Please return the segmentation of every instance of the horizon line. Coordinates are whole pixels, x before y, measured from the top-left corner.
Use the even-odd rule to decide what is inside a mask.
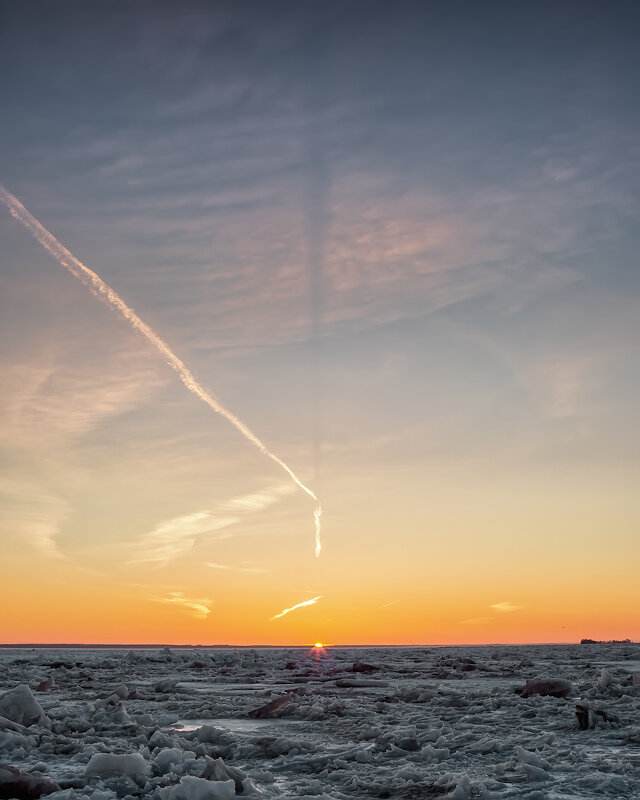
[[[171,643],[128,643],[27,642],[23,643],[0,643],[0,649],[52,649],[57,648],[76,649],[165,649],[226,649],[249,648],[305,648],[314,646],[314,643],[302,644],[242,644],[220,643],[209,644]],[[322,646],[333,648],[399,648],[434,647],[455,647],[534,646],[596,644],[640,644],[630,639],[623,640],[591,640],[583,642],[579,640],[561,641],[486,642],[480,643],[467,642],[453,643],[353,644],[327,643]]]

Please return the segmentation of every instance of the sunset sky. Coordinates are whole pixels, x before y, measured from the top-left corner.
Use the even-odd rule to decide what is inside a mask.
[[[640,637],[640,225],[640,63],[638,2],[134,2],[3,1],[0,6],[0,182],[75,256],[100,275],[171,348],[210,392],[244,423],[318,495],[323,507],[323,552],[314,558],[313,501],[274,463],[184,387],[156,350],[75,278],[0,203],[0,564],[0,642],[387,644],[563,641]]]

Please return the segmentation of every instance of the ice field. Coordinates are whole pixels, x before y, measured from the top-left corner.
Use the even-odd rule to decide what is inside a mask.
[[[320,649],[279,648],[73,649],[0,649],[0,797],[90,798],[97,800],[146,797],[161,800],[225,800],[234,796],[292,798],[527,798],[534,800],[572,798],[640,798],[640,644],[586,644],[582,645]]]

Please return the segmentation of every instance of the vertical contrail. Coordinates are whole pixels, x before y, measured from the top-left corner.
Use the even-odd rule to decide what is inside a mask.
[[[321,524],[320,519],[322,512],[322,508],[319,504],[314,511],[315,535],[315,555],[317,559],[320,555],[322,547],[321,540]]]
[[[311,319],[310,338],[311,363],[314,466],[314,484],[319,485],[321,463],[323,431],[322,400],[322,365],[321,336],[325,289],[326,238],[329,219],[328,207],[329,181],[324,110],[325,106],[326,43],[322,37],[315,37],[307,50],[308,77],[306,91],[308,120],[305,141],[308,166],[307,271],[309,283],[310,315]],[[317,558],[321,551],[320,528],[320,517],[322,510],[319,505],[314,512],[316,531],[316,542],[315,553]]]
[[[213,410],[224,417],[248,440],[283,469],[297,486],[318,503],[314,513],[316,540],[315,554],[318,558],[320,551],[320,517],[322,510],[316,494],[301,481],[290,467],[281,459],[269,450],[257,436],[236,416],[226,408],[197,381],[189,369],[159,336],[121,299],[119,295],[94,272],[80,261],[31,215],[18,199],[9,192],[0,184],[0,199],[7,207],[11,215],[29,230],[37,241],[63,266],[90,289],[97,298],[116,311],[137,331],[143,335],[160,353],[168,365],[176,371],[186,388],[197,396]]]

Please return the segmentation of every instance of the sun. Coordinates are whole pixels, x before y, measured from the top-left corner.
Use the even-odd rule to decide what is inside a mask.
[[[324,659],[330,659],[331,657],[327,650],[327,645],[322,642],[315,642],[309,649],[307,652],[307,656],[312,657],[315,662],[318,663]]]

